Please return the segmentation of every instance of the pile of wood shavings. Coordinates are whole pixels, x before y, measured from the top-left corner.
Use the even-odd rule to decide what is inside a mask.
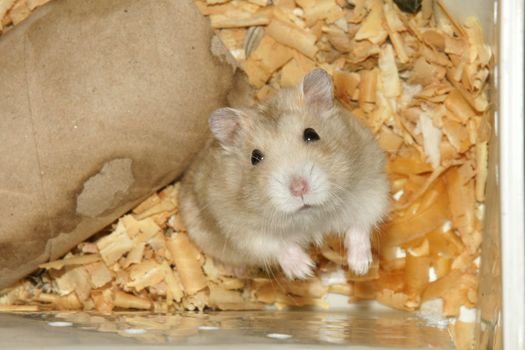
[[[375,262],[366,276],[357,277],[347,271],[341,240],[333,236],[322,247],[311,251],[318,264],[317,277],[307,282],[294,282],[264,275],[244,280],[233,277],[226,270],[203,255],[191,244],[177,214],[176,186],[167,188],[147,200],[128,215],[120,219],[111,232],[91,242],[82,243],[62,260],[42,265],[45,271],[3,292],[0,301],[6,309],[80,309],[107,312],[120,309],[142,309],[163,311],[211,307],[224,310],[257,309],[269,303],[280,307],[308,305],[326,306],[324,296],[330,292],[348,295],[350,300],[374,299],[395,308],[411,311],[436,306],[439,314],[459,320],[451,323],[451,331],[461,334],[455,343],[468,345],[473,338],[473,319],[468,319],[477,304],[478,275],[487,164],[487,144],[490,133],[490,116],[486,90],[492,56],[490,48],[485,44],[478,19],[470,17],[461,26],[439,1],[424,0],[418,14],[403,13],[391,0],[274,0],[272,4],[266,0],[196,0],[197,7],[209,18],[218,35],[247,74],[257,100],[263,100],[280,87],[293,86],[313,67],[322,67],[332,75],[338,100],[371,128],[389,157],[387,169],[391,182],[393,203],[389,220],[381,227],[374,242]]]
[[[150,197],[127,215],[118,220],[108,233],[102,233],[91,241],[81,243],[62,259],[40,265],[43,270],[0,294],[0,310],[27,311],[50,310],[94,310],[104,313],[126,309],[149,310],[157,312],[169,312],[187,310],[203,310],[208,307],[223,310],[262,310],[266,304],[272,304],[280,308],[309,305],[327,308],[327,304],[323,299],[330,290],[349,295],[350,289],[343,275],[341,284],[324,285],[319,277],[306,281],[290,281],[273,273],[269,275],[261,272],[260,276],[241,280],[212,259],[201,254],[191,241],[178,213],[177,196],[179,185],[175,184]]]

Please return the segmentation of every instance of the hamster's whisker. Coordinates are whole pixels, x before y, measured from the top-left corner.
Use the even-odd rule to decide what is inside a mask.
[[[330,199],[334,199],[337,203],[339,205],[344,205],[345,203],[344,199],[338,194],[337,193],[332,191],[328,191],[328,195]]]
[[[278,290],[285,292],[285,289],[283,285],[281,284],[280,283],[277,277],[272,268],[267,260],[268,259],[264,259],[264,262],[263,262],[270,276],[270,282],[271,284],[276,286]]]
[[[334,182],[330,181],[329,180],[329,185],[334,187],[346,193],[347,192],[349,191],[344,187]]]
[[[227,243],[228,238],[227,238],[223,240],[225,241],[224,242],[222,250],[221,256],[225,256],[226,249]]]
[[[279,179],[276,175],[272,174],[271,177],[273,179],[279,183],[280,184],[284,186],[285,186],[284,182]]]

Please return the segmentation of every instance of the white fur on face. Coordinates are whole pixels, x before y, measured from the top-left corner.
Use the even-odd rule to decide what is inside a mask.
[[[287,167],[275,170],[271,175],[269,186],[269,196],[274,206],[279,210],[286,213],[292,213],[297,211],[306,205],[311,206],[315,206],[324,204],[329,199],[330,183],[326,174],[320,167],[310,161],[295,166]],[[293,177],[301,177],[305,179],[308,184],[308,191],[304,196],[300,197],[293,196],[290,190],[290,184]]]

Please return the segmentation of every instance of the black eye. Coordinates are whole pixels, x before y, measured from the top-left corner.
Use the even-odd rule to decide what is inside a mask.
[[[255,148],[252,152],[251,157],[251,161],[252,165],[256,165],[261,161],[264,159],[264,155],[260,150],[256,149]]]
[[[315,130],[311,128],[308,128],[304,130],[303,138],[306,143],[317,141],[321,138],[320,137],[316,132]]]

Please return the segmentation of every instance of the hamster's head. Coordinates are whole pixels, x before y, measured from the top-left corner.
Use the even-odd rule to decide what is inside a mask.
[[[360,166],[359,146],[364,136],[355,132],[345,118],[350,118],[348,114],[341,112],[334,102],[332,80],[324,70],[316,69],[311,72],[294,88],[280,90],[268,101],[252,109],[241,109],[222,108],[212,114],[209,121],[211,131],[219,142],[217,148],[221,154],[220,165],[224,167],[226,178],[224,186],[235,199],[242,202],[240,207],[257,212],[266,217],[304,220],[307,216],[318,217],[342,205],[345,192],[351,190],[353,177]]]

